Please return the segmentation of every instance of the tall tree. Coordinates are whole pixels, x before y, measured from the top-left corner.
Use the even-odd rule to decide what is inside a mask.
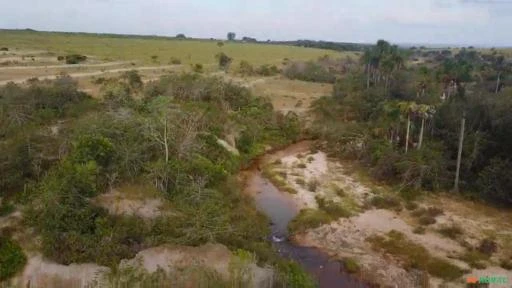
[[[406,133],[405,149],[405,153],[408,153],[410,135],[411,121],[411,117],[414,112],[416,112],[418,105],[414,102],[401,102],[398,104],[401,112],[407,116]]]
[[[459,142],[457,158],[456,171],[454,186],[454,191],[459,192],[460,169],[462,157],[462,151],[464,140],[465,125],[466,119],[466,115],[467,114],[463,113],[461,123],[460,133],[459,138]]]
[[[230,41],[234,41],[236,38],[236,33],[232,32],[228,32],[227,37],[228,40]]]

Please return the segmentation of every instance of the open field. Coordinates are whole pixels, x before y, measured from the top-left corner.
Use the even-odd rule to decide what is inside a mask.
[[[324,55],[329,55],[333,57],[343,57],[355,54],[351,52],[343,53],[327,50],[278,45],[272,45],[229,42],[224,42],[223,46],[219,48],[217,40],[183,40],[161,39],[119,38],[104,36],[81,34],[68,34],[44,32],[22,31],[0,31],[0,46],[9,48],[13,50],[20,49],[32,49],[43,50],[62,55],[75,53],[94,56],[104,61],[124,60],[166,65],[174,58],[181,60],[183,64],[215,64],[214,56],[221,51],[232,57],[235,61],[245,60],[255,65],[268,64],[281,64],[284,58],[299,60],[306,60],[315,59]],[[150,57],[157,56],[155,61]]]

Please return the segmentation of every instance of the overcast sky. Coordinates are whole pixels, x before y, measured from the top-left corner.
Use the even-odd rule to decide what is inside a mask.
[[[425,43],[500,46],[512,46],[512,0],[250,0],[65,0],[1,0],[0,19],[0,28],[30,28],[38,30],[135,34],[153,34],[171,36],[182,33],[192,37],[214,38],[224,38],[228,31],[236,32],[238,37],[247,36],[254,37],[260,40],[284,40],[307,39],[349,42],[373,42],[381,38],[397,43]]]

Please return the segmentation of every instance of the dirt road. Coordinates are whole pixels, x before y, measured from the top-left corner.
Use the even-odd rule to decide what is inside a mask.
[[[48,65],[26,66],[14,66],[0,67],[0,71],[15,70],[19,70],[40,69],[52,69],[57,68],[55,69],[64,68],[73,68],[96,67],[103,67],[116,66],[129,64],[132,62],[124,61],[119,61],[115,62],[110,62],[94,64],[72,64],[52,65]]]
[[[137,67],[123,68],[111,69],[100,71],[87,72],[75,73],[71,73],[68,75],[74,78],[78,78],[96,76],[103,75],[111,73],[118,73],[125,72],[133,70],[142,71],[164,69],[176,69],[181,67],[181,65],[164,65],[162,66],[153,66]],[[24,77],[23,78],[19,78],[0,81],[0,85],[4,85],[10,82],[16,83],[18,84],[23,83],[28,80],[35,77]],[[53,80],[60,76],[58,75],[46,75],[44,76],[36,77],[40,80]]]

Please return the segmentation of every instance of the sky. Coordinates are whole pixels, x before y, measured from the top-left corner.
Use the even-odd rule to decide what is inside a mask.
[[[488,46],[512,46],[512,0],[251,0],[98,0],[0,0],[0,28],[13,29],[31,28],[36,30],[78,32],[133,34],[173,36],[181,32],[190,37],[209,38],[225,38],[228,31],[235,32],[239,38],[246,36],[264,40],[291,40],[304,39],[369,43],[382,39],[401,44],[407,43]]]

